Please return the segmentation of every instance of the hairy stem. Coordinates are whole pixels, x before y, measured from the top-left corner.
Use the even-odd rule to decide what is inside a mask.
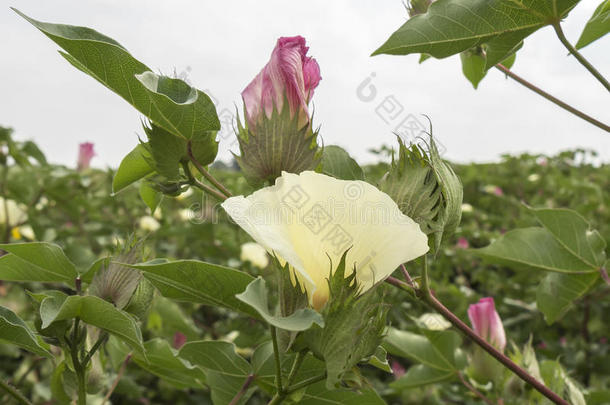
[[[18,403],[26,405],[32,405],[32,403],[22,394],[16,389],[18,388],[13,387],[2,379],[0,379],[0,387],[16,400]]]
[[[610,127],[564,102],[551,95],[533,84],[512,72],[512,71],[501,64],[498,64],[494,66],[509,77],[531,90],[535,92],[558,106],[568,111],[582,119],[602,129],[607,132],[610,132]]]
[[[290,372],[286,382],[287,386],[290,386],[296,377],[297,374],[299,369],[303,362],[308,351],[304,350],[299,352],[298,352],[296,356]]]
[[[87,353],[85,357],[82,361],[83,366],[86,367],[88,364],[90,360],[95,353],[102,345],[108,338],[108,333],[106,332],[102,332],[97,340],[89,352]]]
[[[573,47],[567,39],[562,29],[559,21],[552,24],[559,39],[566,48],[590,73],[610,92],[610,84],[600,72],[581,54]]]
[[[239,401],[247,391],[249,387],[254,380],[256,375],[250,374],[245,381],[240,390],[231,401],[228,405],[236,405],[240,402]]]

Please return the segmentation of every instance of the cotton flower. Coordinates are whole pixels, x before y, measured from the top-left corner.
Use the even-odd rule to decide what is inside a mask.
[[[278,39],[269,61],[242,93],[242,96],[246,110],[249,125],[254,126],[264,112],[269,119],[275,107],[281,113],[285,99],[288,103],[292,115],[299,114],[299,122],[304,123],[309,121],[308,104],[321,78],[319,67],[315,59],[307,56],[308,49],[305,38],[298,36],[293,37],[282,37]]]
[[[361,294],[389,276],[400,264],[414,259],[428,252],[427,237],[413,220],[402,213],[395,202],[386,194],[366,182],[341,180],[311,171],[305,171],[298,175],[284,172],[276,181],[274,186],[266,187],[257,191],[248,197],[238,196],[227,199],[222,205],[235,222],[240,226],[258,243],[281,260],[288,263],[299,282],[306,290],[310,304],[316,309],[322,309],[329,297],[328,278],[335,269],[346,251],[346,276],[354,272]]]
[[[263,247],[257,243],[252,242],[248,242],[241,246],[241,250],[240,259],[244,262],[249,261],[254,266],[262,269],[267,267],[269,261],[268,257],[267,252],[264,247]]]
[[[492,297],[480,298],[479,303],[470,305],[468,309],[468,315],[474,330],[479,336],[487,341],[499,350],[503,352],[506,345],[506,337],[502,322],[498,314],[495,309],[494,300]]]
[[[461,211],[464,213],[469,213],[473,211],[473,207],[472,205],[467,203],[463,203],[461,206]]]
[[[28,217],[27,214],[27,208],[25,205],[18,203],[13,200],[7,199],[0,197],[0,223],[12,227],[26,221]]]
[[[77,162],[77,166],[78,170],[84,170],[89,168],[91,159],[95,156],[94,144],[89,142],[79,144],[79,152]]]
[[[528,179],[529,182],[535,182],[539,180],[540,179],[540,175],[535,173],[534,174],[530,174],[527,179]]]
[[[33,228],[29,225],[25,225],[17,228],[22,237],[23,237],[29,240],[34,240],[35,238],[35,234]]]
[[[457,248],[464,249],[468,249],[469,247],[469,243],[467,239],[463,237],[460,237],[457,242],[456,245]]]
[[[139,223],[139,227],[143,230],[147,232],[154,232],[160,228],[160,224],[159,223],[156,219],[151,216],[145,216],[140,218]]]

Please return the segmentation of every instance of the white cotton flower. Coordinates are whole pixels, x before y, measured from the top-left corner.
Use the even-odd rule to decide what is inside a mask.
[[[176,200],[180,201],[184,200],[193,194],[192,188],[188,188],[186,191],[175,197]]]
[[[160,207],[157,207],[152,215],[156,220],[161,220],[162,218],[162,211]]]
[[[156,219],[151,216],[145,216],[140,218],[139,223],[139,227],[143,230],[149,232],[154,232],[160,228],[160,224]]]
[[[194,216],[194,214],[192,210],[187,208],[183,209],[180,209],[178,212],[179,216],[182,221],[187,222],[191,220]]]
[[[29,225],[26,225],[18,227],[18,231],[21,236],[29,240],[35,240],[36,237],[33,228]]]
[[[0,224],[7,224],[11,227],[15,226],[26,221],[28,217],[27,214],[27,208],[24,204],[18,203],[13,200],[7,199],[0,197]],[[8,214],[8,220],[6,219]]]
[[[267,267],[269,260],[267,253],[264,247],[254,242],[249,242],[241,245],[241,251],[240,258],[243,262],[247,261],[251,262],[254,266],[262,269]]]
[[[47,206],[49,202],[47,198],[43,196],[39,199],[39,200],[37,204],[35,206],[36,210],[38,210],[39,211],[43,209]]]
[[[534,174],[530,174],[527,179],[531,182],[535,182],[539,180],[540,179],[540,175],[535,173]]]
[[[472,205],[467,203],[463,203],[461,206],[461,211],[464,213],[469,213],[473,211],[473,207]]]
[[[389,196],[370,184],[362,181],[345,181],[310,171],[305,171],[298,175],[284,172],[276,181],[275,185],[261,189],[247,197],[239,196],[228,198],[222,205],[235,222],[263,247],[291,265],[299,281],[307,291],[310,303],[316,309],[323,308],[329,297],[328,278],[338,265],[342,256],[346,252],[346,277],[355,267],[357,283],[363,293],[389,276],[400,264],[414,259],[428,252],[427,237],[412,219],[402,214],[397,205]]]

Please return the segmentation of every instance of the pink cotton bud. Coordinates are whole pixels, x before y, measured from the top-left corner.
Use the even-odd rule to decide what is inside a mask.
[[[308,50],[305,38],[300,36],[279,38],[273,51],[270,60],[249,85],[242,91],[242,97],[245,105],[248,124],[254,126],[264,112],[269,119],[275,107],[278,112],[282,112],[284,100],[288,102],[292,118],[295,113],[299,115],[299,123],[307,123],[309,119],[308,104],[321,78],[319,66],[314,59],[306,55]]]
[[[174,336],[173,337],[173,346],[175,349],[179,349],[186,343],[187,339],[187,338],[183,333],[179,332],[175,332]]]
[[[499,187],[496,186],[493,191],[493,193],[497,196],[503,196],[503,190]]]
[[[395,360],[391,360],[390,365],[395,378],[398,379],[402,377],[406,372],[405,368],[402,364]]]
[[[487,341],[499,350],[503,352],[506,345],[506,337],[502,322],[498,314],[495,309],[494,299],[491,297],[480,298],[479,303],[470,305],[468,309],[468,316],[475,332],[479,336]]]
[[[464,249],[468,249],[469,247],[469,243],[467,239],[463,237],[460,237],[457,242],[456,245],[457,248]]]
[[[89,142],[79,144],[79,151],[77,163],[77,168],[80,172],[80,170],[84,170],[89,168],[91,159],[95,156],[94,144]]]

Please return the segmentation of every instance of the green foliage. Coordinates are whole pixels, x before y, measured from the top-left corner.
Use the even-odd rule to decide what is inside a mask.
[[[578,49],[582,48],[607,34],[610,30],[610,0],[603,0],[596,9],[584,28],[582,33],[575,46]]]
[[[14,312],[7,308],[0,306],[0,340],[6,343],[13,344],[40,356],[51,358],[52,354],[48,351],[48,347],[40,342],[34,333],[26,324],[22,319],[17,316]]]
[[[321,164],[323,173],[336,178],[346,180],[364,180],[364,174],[362,169],[354,159],[350,157],[348,153],[341,147],[334,145],[329,145],[324,147],[323,151]]]
[[[485,45],[486,51],[485,69],[488,69],[506,58],[522,46],[523,39],[544,26],[560,20],[577,4],[578,0],[539,1],[535,0],[523,1],[518,3],[508,0],[439,0],[431,4],[426,14],[417,15],[405,22],[374,54],[382,54],[404,55],[414,53],[426,53],[438,58],[447,57],[477,46]]]
[[[150,155],[148,150],[144,144],[138,144],[133,150],[124,157],[114,177],[112,187],[114,193],[116,193],[138,180],[143,178],[152,173],[154,169],[149,164],[152,158]]]
[[[264,279],[259,277],[248,285],[243,293],[235,295],[237,299],[250,306],[268,323],[280,329],[288,331],[304,331],[310,328],[314,323],[323,328],[324,326],[324,321],[321,315],[317,312],[308,308],[303,308],[296,311],[287,316],[274,316],[269,312],[268,297],[268,293]]]

